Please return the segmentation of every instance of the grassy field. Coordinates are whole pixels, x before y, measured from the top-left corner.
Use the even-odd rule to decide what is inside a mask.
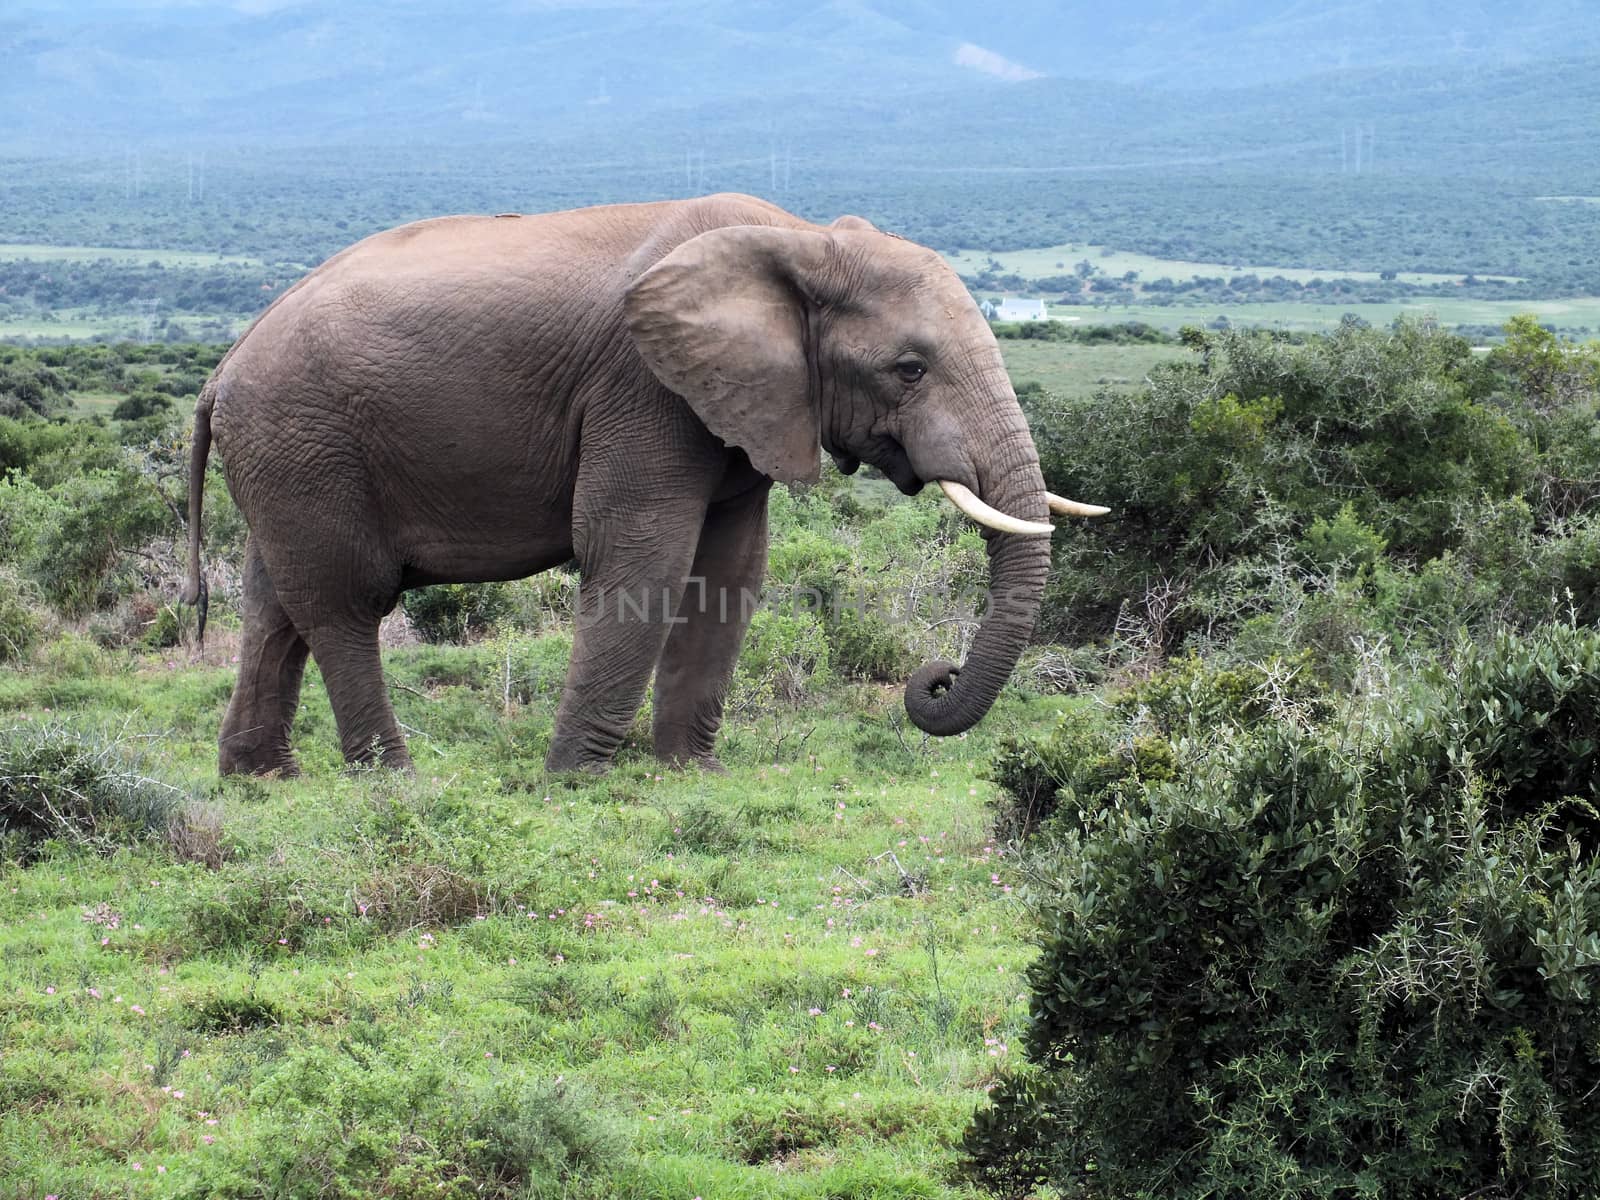
[[[132,338],[139,337],[145,322],[136,316],[98,316],[67,314],[56,314],[55,319],[29,317],[18,320],[0,319],[0,340],[40,338],[89,340],[108,337]]]
[[[113,410],[127,397],[123,394],[112,392],[80,392],[73,393],[73,402],[72,415],[81,419],[87,419],[96,416],[110,417]]]
[[[1500,326],[1512,316],[1532,312],[1541,321],[1565,330],[1600,330],[1600,296],[1559,300],[1521,301],[1439,300],[1405,303],[1327,305],[1298,303],[1172,306],[1050,306],[1051,315],[1065,319],[1075,317],[1084,325],[1138,320],[1167,330],[1210,322],[1220,315],[1237,325],[1309,331],[1325,330],[1336,326],[1345,314],[1354,314],[1374,325],[1388,325],[1398,316],[1432,317],[1448,328],[1464,324]]]
[[[144,341],[151,322],[145,315],[105,315],[67,311],[54,314],[52,319],[32,316],[16,320],[0,319],[0,341],[37,339],[51,341],[129,340]],[[230,332],[229,336],[235,336],[247,326],[252,316],[215,313],[174,313],[162,311],[157,316],[171,319],[191,329],[191,338],[209,340],[217,335],[212,322],[223,322]]]
[[[1039,383],[1059,397],[1087,397],[1107,387],[1129,389],[1139,387],[1151,368],[1161,362],[1185,357],[1189,353],[1178,345],[1122,345],[1002,339],[1000,345],[1014,387],[1030,381]]]
[[[227,264],[244,265],[261,265],[263,260],[256,257],[193,251],[142,249],[118,247],[69,246],[17,243],[0,243],[0,260],[54,261],[84,263],[106,260],[123,265],[135,265],[159,262],[170,267],[203,267]]]
[[[1012,251],[965,250],[945,257],[962,273],[972,274],[992,258],[1001,264],[1002,271],[1033,279],[1073,273],[1077,263],[1087,259],[1103,274],[1115,278],[1134,270],[1142,282],[1166,277],[1176,282],[1194,278],[1254,274],[1264,277],[1279,276],[1304,283],[1316,278],[1379,281],[1379,272],[1343,270],[1335,267],[1295,267],[1172,260],[1132,252],[1116,251],[1091,243],[1071,243],[1058,246]],[[1464,277],[1460,275],[1401,272],[1395,277],[1401,282],[1419,284],[1453,282]]]
[[[973,1194],[950,1174],[965,1123],[1009,1059],[1025,1013],[1023,971],[1032,953],[1022,874],[991,836],[984,766],[995,737],[1011,725],[1044,722],[1063,702],[1011,695],[971,736],[933,742],[898,727],[899,690],[857,686],[809,708],[738,718],[725,734],[726,777],[665,772],[632,747],[606,780],[545,778],[539,766],[552,724],[554,688],[507,708],[499,659],[489,648],[402,648],[387,657],[395,700],[420,768],[415,779],[341,770],[331,716],[313,670],[296,732],[306,777],[291,782],[216,781],[214,737],[234,672],[226,629],[200,664],[178,651],[130,657],[69,637],[30,670],[0,669],[0,751],[88,734],[116,741],[108,760],[178,812],[180,833],[45,841],[23,865],[9,842],[0,871],[0,1027],[0,1175],[7,1198],[546,1196],[628,1198],[941,1197]],[[566,645],[559,636],[523,649],[555,669]]]

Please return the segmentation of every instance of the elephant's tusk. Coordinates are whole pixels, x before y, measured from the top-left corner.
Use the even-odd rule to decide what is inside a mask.
[[[1103,506],[1087,504],[1075,501],[1047,492],[1048,505],[1051,512],[1063,515],[1087,517],[1093,517],[1107,514],[1111,510]]]
[[[939,480],[939,485],[953,504],[972,519],[985,526],[1007,533],[1049,536],[1053,531],[1053,526],[1046,522],[1035,522],[1023,520],[1003,513],[982,501],[967,486],[947,480]]]

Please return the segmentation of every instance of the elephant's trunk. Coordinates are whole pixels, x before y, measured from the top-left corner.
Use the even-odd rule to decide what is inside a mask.
[[[1007,533],[986,529],[990,570],[989,604],[966,660],[960,668],[940,659],[923,666],[908,682],[904,701],[912,723],[929,734],[948,736],[968,730],[988,712],[1033,633],[1050,561],[1050,538],[1033,533]],[[1029,523],[1048,520],[1047,496],[1035,449],[1021,411],[1008,393],[1009,406],[995,420],[1001,431],[979,465],[979,493],[986,504]]]

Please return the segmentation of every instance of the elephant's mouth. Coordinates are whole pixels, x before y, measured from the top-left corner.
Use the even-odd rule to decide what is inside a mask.
[[[917,495],[927,482],[920,477],[912,466],[909,456],[901,445],[892,439],[885,438],[876,446],[869,460],[907,496]]]
[[[854,475],[865,462],[876,468],[904,494],[909,496],[918,494],[927,481],[918,476],[905,449],[893,438],[879,435],[872,438],[869,445],[845,449],[824,445],[841,474]]]

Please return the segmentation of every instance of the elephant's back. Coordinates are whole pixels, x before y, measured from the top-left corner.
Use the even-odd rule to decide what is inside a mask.
[[[424,554],[418,547],[462,538],[498,544],[528,534],[493,499],[520,493],[545,512],[568,503],[583,383],[592,376],[603,329],[620,331],[620,291],[597,272],[586,287],[549,239],[515,229],[536,219],[455,217],[428,220],[370,237],[325,263],[264,314],[217,369],[212,432],[246,515],[282,507],[284,494],[314,494],[315,478],[359,481],[369,511],[381,511],[407,562]],[[304,453],[305,465],[270,466],[265,461],[284,453]]]
[[[796,220],[762,202],[737,195],[693,200],[609,206],[527,216],[451,216],[426,219],[372,235],[329,259],[269,306],[218,366],[213,431],[225,459],[231,443],[266,440],[276,430],[309,426],[332,431],[373,458],[387,457],[387,446],[438,447],[464,426],[488,432],[478,443],[497,454],[533,444],[554,453],[554,441],[575,439],[586,397],[635,386],[644,367],[626,333],[621,303],[633,276],[681,241],[716,225]]]

